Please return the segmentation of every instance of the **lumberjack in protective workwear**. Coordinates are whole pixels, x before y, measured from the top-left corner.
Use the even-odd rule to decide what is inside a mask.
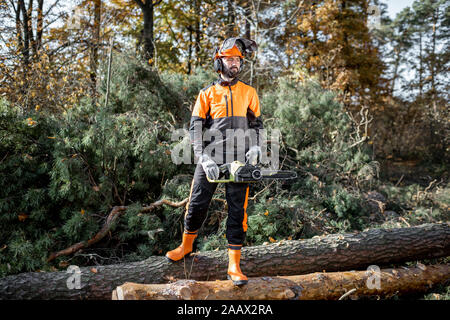
[[[199,160],[194,175],[184,221],[184,230],[182,244],[174,250],[167,252],[166,257],[172,261],[178,261],[193,251],[193,243],[202,224],[206,217],[208,208],[218,183],[212,183],[207,180],[216,180],[219,176],[219,169],[217,165],[244,158],[254,166],[261,160],[261,151],[258,131],[263,128],[258,96],[254,88],[238,79],[238,74],[242,69],[244,54],[257,50],[255,41],[239,38],[230,38],[225,40],[221,47],[215,51],[213,59],[215,71],[220,74],[219,79],[200,91],[192,113],[189,131],[195,155]],[[226,235],[228,243],[229,264],[227,274],[236,286],[247,283],[248,279],[241,271],[239,263],[242,247],[247,229],[247,208],[249,189],[248,183],[225,183],[226,198],[228,205],[228,213]],[[237,142],[242,148],[234,144],[235,135],[229,135],[230,131],[238,130],[245,131],[250,129],[257,134],[253,138],[249,135]],[[208,141],[203,141],[202,134],[205,129],[214,131],[213,137]]]

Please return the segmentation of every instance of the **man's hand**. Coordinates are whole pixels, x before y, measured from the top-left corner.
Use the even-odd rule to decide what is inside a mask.
[[[260,162],[262,154],[261,148],[259,146],[255,145],[256,146],[252,146],[246,154],[246,158],[248,161],[248,163],[254,166],[255,166]]]
[[[219,177],[219,168],[215,162],[210,158],[206,155],[202,155],[200,161],[201,165],[209,180],[217,180]]]

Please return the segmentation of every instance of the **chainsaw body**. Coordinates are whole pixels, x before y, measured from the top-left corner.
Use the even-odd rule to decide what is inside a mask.
[[[219,167],[220,172],[218,180],[211,180],[207,177],[208,181],[214,183],[227,183],[231,182],[236,183],[251,183],[258,182],[262,180],[273,179],[283,179],[281,180],[297,178],[297,173],[293,171],[273,170],[268,170],[257,167],[250,164],[245,164],[241,162],[237,161],[232,161],[234,162],[224,164]]]

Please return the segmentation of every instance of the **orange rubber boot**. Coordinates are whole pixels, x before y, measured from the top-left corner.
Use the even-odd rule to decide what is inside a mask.
[[[183,234],[182,240],[182,244],[180,246],[173,250],[166,253],[166,258],[171,261],[175,262],[180,260],[191,253],[193,249],[193,243],[197,236],[197,232],[191,232],[185,231]]]
[[[227,279],[232,280],[234,285],[240,286],[248,283],[248,279],[242,272],[240,268],[240,262],[241,250],[236,250],[228,249],[229,262],[227,274]]]

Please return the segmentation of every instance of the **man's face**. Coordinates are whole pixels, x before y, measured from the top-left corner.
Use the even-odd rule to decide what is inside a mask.
[[[223,71],[224,75],[230,78],[234,78],[238,75],[240,67],[240,58],[237,56],[234,56],[230,57],[226,57],[222,58],[224,69]]]

